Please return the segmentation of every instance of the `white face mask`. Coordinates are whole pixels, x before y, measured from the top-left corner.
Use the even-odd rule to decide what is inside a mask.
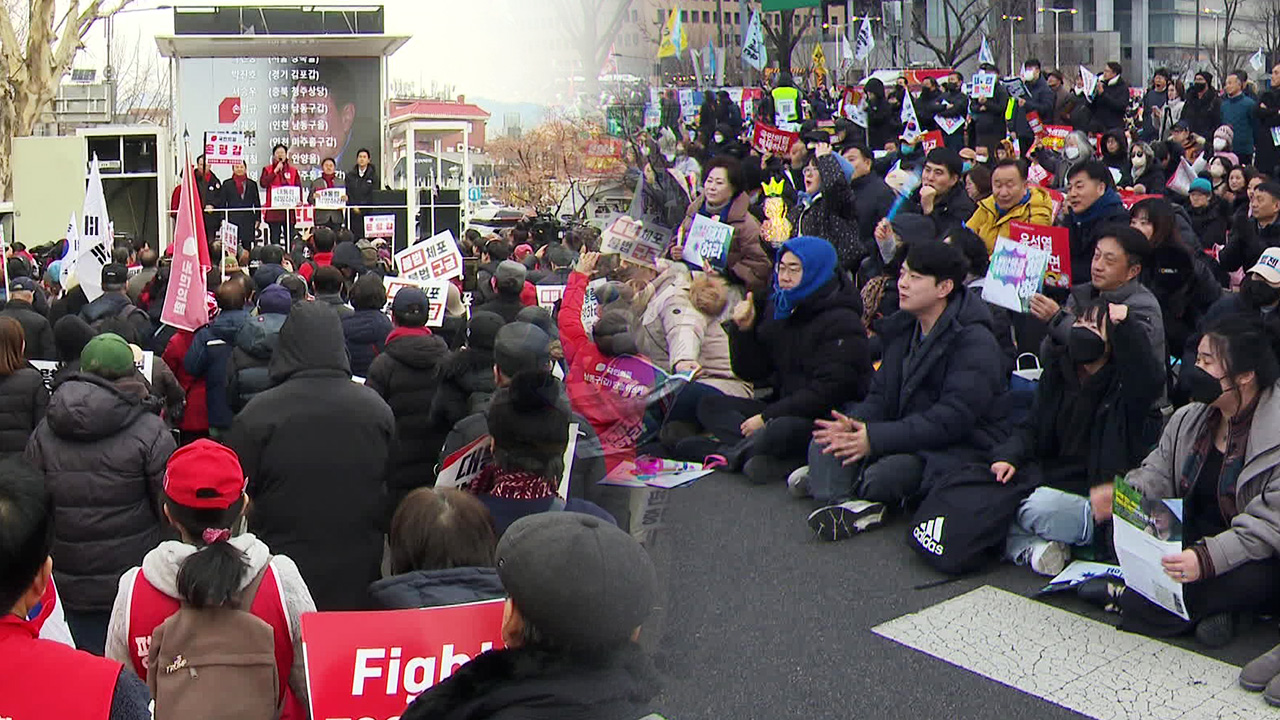
[[[986,156],[975,156],[974,161],[979,164],[984,164],[990,159]]]
[[[1213,143],[1213,148],[1217,151],[1221,151],[1225,150],[1227,144],[1225,138],[1219,138],[1214,138]]]
[[[1218,164],[1210,165],[1209,171],[1211,175],[1216,178],[1221,178],[1224,174],[1224,167]]]
[[[1079,157],[1080,153],[1079,148],[1073,145],[1069,145],[1064,148],[1064,153],[1067,158],[1071,160],[1074,160]]]
[[[1145,156],[1137,156],[1132,159],[1131,162],[1132,167],[1137,168],[1141,168],[1145,166],[1146,159]]]
[[[1022,79],[1026,82],[1031,82],[1035,80],[1036,76],[1036,71],[1032,69],[1025,69],[1022,73]]]

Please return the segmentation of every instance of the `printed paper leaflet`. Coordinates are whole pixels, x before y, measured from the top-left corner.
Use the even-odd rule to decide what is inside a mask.
[[[1183,501],[1179,499],[1145,499],[1140,492],[1118,477],[1115,482],[1113,509],[1114,544],[1128,591],[1133,591],[1186,620],[1190,620],[1183,597],[1183,587],[1164,571],[1162,559],[1182,552]]]

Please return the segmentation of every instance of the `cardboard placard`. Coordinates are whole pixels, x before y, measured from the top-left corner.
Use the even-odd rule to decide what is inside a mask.
[[[990,98],[994,97],[995,88],[998,81],[998,76],[994,73],[975,73],[972,78],[972,97],[976,99]]]
[[[233,255],[238,255],[239,251],[238,226],[223,220],[219,229],[218,238],[222,245],[224,253],[230,253]]]
[[[323,210],[340,210],[346,208],[345,192],[345,188],[328,188],[315,191],[312,198],[315,208]]]
[[[700,259],[707,265],[719,271],[725,271],[734,231],[732,226],[699,214],[693,219],[683,250],[684,257],[691,259]]]
[[[1071,288],[1069,230],[1065,227],[1046,226],[1014,221],[1009,224],[1010,239],[1017,243],[1050,253],[1045,276],[1045,287]]]
[[[396,253],[394,259],[402,277],[409,279],[428,280],[445,280],[463,275],[463,259],[451,231],[446,230]]]
[[[292,208],[301,204],[301,187],[290,185],[271,187],[269,197],[269,206],[276,209],[287,208]]]
[[[204,151],[206,166],[223,165],[230,165],[240,162],[244,162],[244,153],[246,145],[245,132],[237,131],[218,131],[204,133]]]
[[[536,287],[538,305],[544,308],[550,312],[554,311],[556,303],[562,299],[565,288],[565,285],[540,285]]]
[[[752,133],[752,146],[761,153],[768,152],[778,155],[785,154],[794,142],[799,140],[799,134],[767,125],[757,120]]]
[[[421,281],[398,277],[388,277],[383,280],[387,296],[386,312],[390,314],[391,305],[397,293],[402,289],[408,287],[415,287],[422,290],[427,297],[429,304],[427,322],[428,327],[442,327],[445,315],[448,296],[448,280]]]
[[[953,134],[964,126],[965,118],[961,117],[936,117],[935,120],[944,133],[949,135]]]
[[[468,484],[492,459],[492,443],[490,435],[484,435],[452,453],[441,464],[441,469],[437,477],[435,487],[437,489],[457,488]]]
[[[396,219],[394,215],[367,215],[364,217],[365,229],[365,236],[369,238],[377,237],[392,238],[395,234]]]
[[[1048,252],[1015,242],[1009,238],[999,237],[994,248],[982,292],[983,300],[1020,313],[1029,312],[1030,298],[1042,289],[1050,255]]]
[[[302,616],[301,627],[311,718],[397,718],[417,696],[451,676],[459,667],[485,651],[503,647],[501,626],[505,602],[504,598],[475,603],[421,609],[368,612],[331,612],[307,613]]]
[[[603,234],[601,240],[601,249],[603,253],[618,253],[626,260],[645,266],[654,267],[658,258],[664,254],[671,239],[671,231],[654,223],[645,223],[626,216],[621,216],[615,220]]]
[[[1073,131],[1072,126],[1056,125],[1045,125],[1045,134],[1041,141],[1041,145],[1046,148],[1057,151],[1061,151],[1065,145],[1065,139],[1069,133]]]

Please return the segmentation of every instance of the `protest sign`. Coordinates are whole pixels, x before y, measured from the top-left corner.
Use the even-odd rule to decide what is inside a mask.
[[[1038,112],[1034,111],[1026,112],[1026,118],[1029,126],[1035,138],[1039,139],[1043,138],[1045,131],[1045,125],[1041,120]]]
[[[390,313],[391,304],[398,292],[402,289],[408,287],[415,287],[422,290],[429,302],[427,325],[431,327],[441,327],[445,316],[448,293],[448,280],[441,280],[421,281],[399,277],[386,277],[384,281],[387,297],[386,312]]]
[[[492,460],[492,444],[490,436],[486,434],[457,450],[444,459],[434,487],[438,489],[454,488],[464,486],[477,476],[483,467]]]
[[[1030,297],[1039,292],[1043,285],[1045,272],[1048,266],[1050,253],[1020,244],[1008,238],[1000,237],[996,243],[983,287],[982,298],[986,301],[1022,313],[1029,312]]]
[[[1012,99],[1030,99],[1030,94],[1023,80],[1018,77],[1009,77],[1001,80],[1001,84]]]
[[[395,231],[395,215],[376,215],[370,216],[368,215],[364,217],[365,229],[365,236],[368,238],[380,237],[389,238],[394,237]]]
[[[324,189],[316,190],[313,196],[313,204],[315,208],[323,210],[338,210],[346,208],[345,193],[345,188],[328,188]]]
[[[923,153],[927,153],[942,145],[943,141],[941,131],[935,130],[922,135],[920,141],[920,145]]]
[[[241,131],[219,131],[204,133],[204,153],[207,166],[222,165],[231,165],[244,161],[244,153],[246,145],[245,133]]]
[[[1028,168],[1028,180],[1033,183],[1042,186],[1049,184],[1052,180],[1053,176],[1037,162],[1032,162]]]
[[[998,76],[994,73],[974,73],[972,80],[972,97],[976,99],[991,98],[994,96],[995,88],[998,81]]]
[[[778,155],[786,153],[793,143],[799,140],[798,133],[783,130],[769,126],[757,120],[752,135],[752,146],[761,153],[768,152]]]
[[[270,188],[270,207],[275,208],[292,208],[301,204],[301,187],[288,185],[286,186],[278,186]]]
[[[1045,276],[1045,287],[1071,288],[1069,230],[1065,227],[1052,227],[1014,221],[1009,224],[1010,239],[1017,243],[1049,253],[1048,267]]]
[[[238,255],[239,250],[238,227],[223,219],[218,234],[218,238],[222,245],[224,254]]]
[[[1147,499],[1121,477],[1116,477],[1113,504],[1113,541],[1127,589],[1138,593],[1154,603],[1188,621],[1189,617],[1183,597],[1183,587],[1165,572],[1161,561],[1165,557],[1183,552],[1182,532],[1183,501],[1179,499]]]
[[[625,259],[634,263],[650,267],[656,266],[656,261],[666,250],[671,238],[671,231],[654,223],[645,223],[627,216],[619,216],[603,234],[601,240],[601,248],[603,253],[618,253]]]
[[[956,117],[940,117],[935,117],[936,122],[943,132],[949,135],[954,133],[964,126],[965,120],[964,116]]]
[[[427,239],[410,246],[394,255],[394,261],[402,276],[409,279],[432,280],[444,280],[454,277],[460,277],[463,273],[463,264],[462,257],[451,231],[446,230]]]
[[[1063,205],[1065,197],[1062,192],[1050,188],[1046,188],[1046,191],[1049,195],[1052,205],[1051,218],[1058,218],[1059,212]]]
[[[28,361],[41,375],[45,389],[51,392],[53,388],[53,379],[59,367],[59,363],[55,361],[45,360],[37,360],[33,359]]]
[[[540,285],[536,287],[538,305],[546,309],[550,312],[554,310],[556,303],[560,301],[563,296],[565,285]]]
[[[1146,199],[1161,198],[1165,196],[1154,194],[1142,194],[1126,191],[1119,191],[1119,195],[1126,210],[1131,210],[1134,205]]]
[[[1060,125],[1045,125],[1045,134],[1041,141],[1042,148],[1043,147],[1057,151],[1061,151],[1065,144],[1065,139],[1069,133],[1074,129],[1070,126]]]
[[[725,224],[706,216],[697,215],[692,223],[683,250],[685,258],[695,260],[700,259],[707,265],[719,271],[725,270],[734,230],[732,226]]]
[[[501,626],[505,602],[504,598],[467,604],[418,609],[369,612],[315,612],[302,615],[301,626],[311,717],[316,719],[357,718],[394,718],[400,716],[411,702],[435,684],[449,678],[457,669],[485,651],[503,647]]]

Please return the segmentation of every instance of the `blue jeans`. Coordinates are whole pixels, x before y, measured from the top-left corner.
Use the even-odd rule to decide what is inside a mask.
[[[1095,527],[1090,498],[1047,487],[1039,487],[1020,504],[1015,521],[1011,527],[1006,542],[1005,558],[1016,561],[1020,555],[1035,544],[1038,539],[1061,542],[1075,546],[1088,545],[1093,542]]]
[[[69,628],[78,649],[100,656],[105,656],[105,644],[111,612],[80,612],[66,609],[65,613]]]

